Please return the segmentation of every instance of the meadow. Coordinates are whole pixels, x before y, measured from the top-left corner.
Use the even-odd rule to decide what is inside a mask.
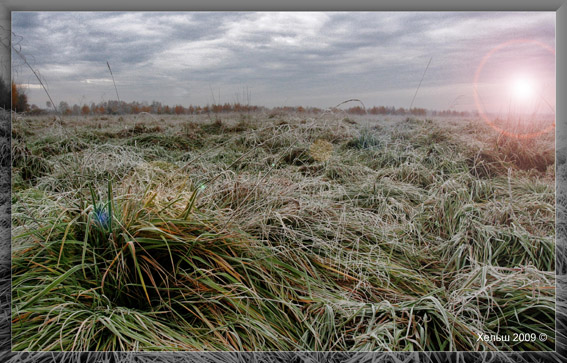
[[[151,115],[39,117],[12,116],[12,350],[145,351],[552,351],[555,347],[556,298],[555,281],[555,141],[553,131],[525,139],[503,134],[476,119],[354,116],[338,112],[312,114],[284,112],[255,112],[195,116]]]

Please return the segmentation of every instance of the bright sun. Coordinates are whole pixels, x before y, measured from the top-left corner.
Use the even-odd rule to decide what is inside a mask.
[[[517,100],[526,101],[533,98],[535,92],[534,89],[534,84],[532,80],[528,78],[524,77],[518,77],[512,82],[511,89],[512,93]]]

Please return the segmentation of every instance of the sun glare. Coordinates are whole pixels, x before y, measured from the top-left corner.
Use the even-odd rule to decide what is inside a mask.
[[[524,77],[518,77],[512,82],[511,89],[514,98],[520,101],[527,101],[533,99],[535,92],[535,88],[534,83],[531,79]]]

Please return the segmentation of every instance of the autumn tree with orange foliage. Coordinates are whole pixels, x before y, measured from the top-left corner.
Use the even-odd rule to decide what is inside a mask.
[[[21,87],[18,87],[12,80],[11,87],[11,96],[12,110],[16,112],[25,112],[29,111],[30,107],[28,103],[27,95],[24,92]]]
[[[183,106],[179,105],[177,105],[176,107],[175,105],[174,111],[176,115],[184,114],[185,112],[185,108]]]

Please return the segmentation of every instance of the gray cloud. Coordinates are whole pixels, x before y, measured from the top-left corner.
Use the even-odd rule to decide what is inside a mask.
[[[211,90],[227,102],[232,102],[245,86],[251,90],[253,102],[270,106],[288,103],[326,107],[352,97],[364,98],[366,104],[407,106],[430,58],[431,62],[415,105],[419,107],[444,108],[462,91],[470,96],[474,73],[483,56],[496,46],[512,39],[531,39],[553,46],[555,35],[555,13],[512,13],[376,12],[360,13],[224,13],[70,12],[13,12],[12,28],[22,52],[48,82],[54,98],[72,103],[113,98],[113,88],[105,61],[111,64],[121,96],[124,100],[157,100],[170,104],[203,104],[212,101]],[[30,83],[29,100],[43,107],[46,100],[33,76],[18,60],[13,59],[17,82]],[[550,74],[549,52],[532,44],[529,55],[540,68]],[[508,49],[498,53],[498,58],[505,58],[513,51]],[[547,58],[546,64],[537,60]]]

